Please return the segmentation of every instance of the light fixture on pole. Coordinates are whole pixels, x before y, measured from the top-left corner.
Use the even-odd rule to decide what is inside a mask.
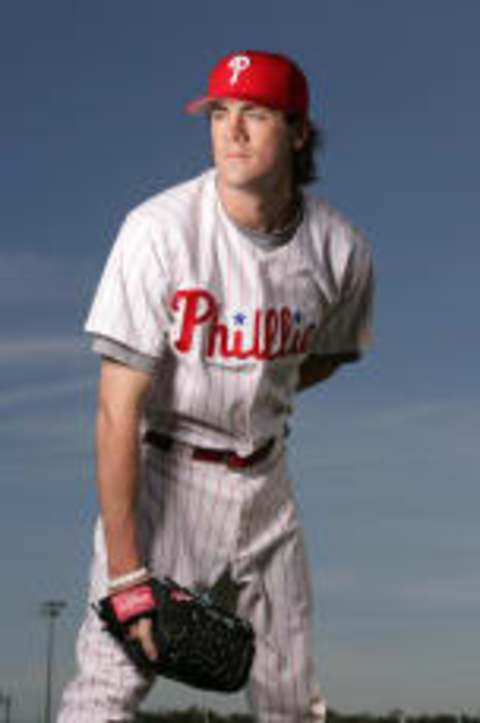
[[[66,607],[67,603],[62,600],[49,600],[42,603],[40,610],[42,616],[47,618],[48,623],[47,636],[47,649],[46,670],[45,693],[45,704],[44,723],[51,723],[51,701],[52,691],[53,669],[54,643],[54,625],[62,610]]]

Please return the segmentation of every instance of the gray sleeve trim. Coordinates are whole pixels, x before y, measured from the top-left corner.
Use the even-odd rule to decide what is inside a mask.
[[[156,358],[150,356],[132,349],[129,347],[115,340],[98,335],[92,335],[92,342],[91,347],[93,351],[101,355],[115,360],[125,364],[135,369],[148,372],[153,372],[156,365]]]

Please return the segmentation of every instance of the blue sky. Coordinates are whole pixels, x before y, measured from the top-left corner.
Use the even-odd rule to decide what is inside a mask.
[[[160,3],[152,0],[90,0],[67,2],[5,4],[0,25],[0,65],[2,74],[0,292],[0,392],[3,501],[0,510],[1,579],[0,688],[13,693],[16,721],[36,723],[42,704],[46,626],[38,614],[40,601],[61,596],[70,603],[57,628],[56,693],[72,672],[75,629],[81,619],[95,505],[93,486],[92,432],[97,366],[80,329],[112,239],[126,211],[149,195],[200,171],[210,162],[205,123],[182,114],[183,104],[205,90],[207,71],[220,55],[233,49],[262,48],[289,53],[298,60],[311,80],[314,117],[327,129],[327,147],[322,164],[324,180],[313,188],[349,216],[373,241],[378,282],[375,348],[366,362],[343,369],[331,382],[299,397],[293,423],[292,466],[304,519],[317,599],[316,634],[319,663],[327,699],[336,709],[383,711],[400,706],[408,711],[479,710],[480,588],[478,514],[479,503],[478,270],[480,261],[478,216],[480,104],[478,90],[480,4],[472,0],[327,0]],[[149,700],[149,707],[199,704],[201,696],[171,685],[160,688]],[[207,702],[218,708],[226,702],[208,698]],[[234,698],[227,705],[241,708],[241,699]]]

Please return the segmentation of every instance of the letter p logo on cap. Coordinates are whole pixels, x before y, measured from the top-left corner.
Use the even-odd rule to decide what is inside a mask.
[[[237,83],[240,74],[249,68],[251,64],[251,60],[248,56],[244,55],[236,55],[228,62],[228,66],[232,69],[232,74],[230,80],[230,84],[233,85]]]

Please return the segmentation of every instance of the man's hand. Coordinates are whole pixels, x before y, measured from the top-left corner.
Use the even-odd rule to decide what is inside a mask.
[[[330,355],[328,356],[320,356],[313,354],[307,357],[301,365],[299,373],[299,381],[296,391],[298,392],[310,387],[331,377],[342,364],[357,361],[359,355],[353,354]]]
[[[158,661],[158,651],[153,638],[152,621],[150,618],[142,618],[131,625],[129,630],[128,637],[132,639],[136,639],[140,642],[147,657],[153,662]]]
[[[340,365],[341,361],[334,357],[322,357],[311,354],[302,364],[299,373],[299,382],[297,386],[297,392],[301,391],[327,379],[333,375]]]

